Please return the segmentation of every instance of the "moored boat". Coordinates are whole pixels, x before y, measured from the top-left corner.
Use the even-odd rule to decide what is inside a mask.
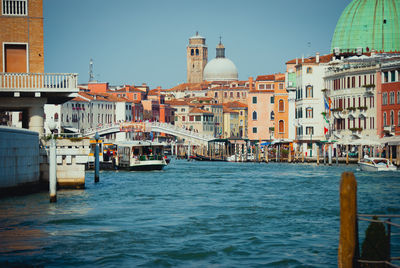
[[[364,171],[396,171],[397,167],[391,163],[388,159],[375,157],[365,157],[358,162],[360,169]]]
[[[118,169],[124,169],[134,171],[141,171],[162,170],[167,164],[164,154],[164,145],[160,143],[145,141],[129,141],[125,142],[117,143],[118,149],[118,156],[116,162]]]

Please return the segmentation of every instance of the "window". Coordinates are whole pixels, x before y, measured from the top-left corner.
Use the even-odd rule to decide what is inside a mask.
[[[215,92],[214,95],[215,98],[219,97],[218,96],[218,92]]]
[[[194,116],[189,116],[189,121],[194,121]]]
[[[274,96],[271,96],[270,99],[270,103],[273,104],[274,104]]]
[[[400,104],[400,91],[397,91],[397,104]]]
[[[199,49],[196,49],[196,54],[198,57],[199,53]]]
[[[279,124],[279,133],[284,133],[284,121],[282,120],[280,120],[278,126]]]
[[[252,118],[253,120],[257,120],[257,113],[255,110],[252,114]]]
[[[284,89],[284,84],[282,83],[279,84],[279,88],[280,90]]]
[[[274,120],[275,118],[273,110],[270,115],[270,120]]]
[[[394,124],[394,113],[393,109],[390,113],[390,125],[393,126]]]
[[[224,92],[224,98],[227,98],[228,95],[227,92]]]
[[[185,116],[182,116],[182,121],[185,121]]]
[[[58,113],[55,113],[54,116],[54,121],[57,122],[58,122],[59,117]]]
[[[388,95],[385,91],[382,95],[382,105],[387,105],[388,101]]]
[[[237,92],[237,98],[240,98],[240,92]]]
[[[311,74],[313,71],[311,67],[307,67],[306,72],[309,74]]]
[[[390,97],[390,101],[389,99],[390,103],[391,104],[395,104],[395,93],[393,92],[391,92],[389,93]]]
[[[306,118],[313,118],[313,108],[309,107],[307,108],[306,109]]]
[[[255,135],[257,132],[257,127],[253,127],[252,130],[252,131]]]
[[[400,111],[398,111],[398,126],[400,126]]]
[[[181,112],[185,112],[185,108],[181,108]]]
[[[202,116],[199,115],[195,116],[195,120],[196,122],[200,122],[201,121],[201,117]]]
[[[279,101],[278,109],[279,107],[279,112],[284,112],[284,102],[281,98]]]
[[[385,111],[383,114],[383,125],[386,126],[387,126],[387,115]]]
[[[28,14],[27,1],[28,0],[3,0],[3,6],[2,10],[3,10],[2,14],[4,15],[13,16],[25,16]]]
[[[312,127],[306,127],[306,135],[313,135],[314,134],[314,130],[313,132],[314,128]]]
[[[257,97],[254,96],[252,99],[252,103],[255,104],[257,104]]]
[[[307,86],[306,89],[306,98],[313,98],[313,87],[311,86]]]
[[[191,56],[195,55],[194,54],[194,49],[191,49]]]
[[[260,90],[265,89],[265,85],[263,84],[259,84],[258,89]]]
[[[230,98],[233,98],[233,92],[230,92]]]

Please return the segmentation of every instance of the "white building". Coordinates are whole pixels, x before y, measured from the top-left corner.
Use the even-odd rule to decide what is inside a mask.
[[[324,78],[327,67],[327,63],[331,61],[332,54],[320,56],[318,52],[315,57],[311,57],[299,60],[295,66],[296,74],[296,90],[295,113],[296,138],[303,147],[303,151],[308,153],[308,155],[312,156],[315,149],[315,143],[326,139],[325,130],[328,129],[329,125],[324,117],[323,113],[326,112],[325,105],[325,97],[323,92],[324,86]]]
[[[49,125],[50,122],[56,122],[56,133],[63,133],[67,132],[72,133],[79,133],[81,134],[91,129],[117,123],[133,121],[132,108],[132,102],[124,98],[119,98],[110,94],[100,93],[79,92],[79,96],[61,105],[45,105],[46,123],[45,121],[46,134],[50,134]],[[131,138],[131,133],[119,133],[116,135],[114,134],[107,138],[122,140],[125,138]]]

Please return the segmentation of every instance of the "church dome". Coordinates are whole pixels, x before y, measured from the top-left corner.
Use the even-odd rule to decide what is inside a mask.
[[[225,57],[225,48],[220,40],[220,42],[216,48],[216,58],[207,63],[204,69],[203,74],[203,80],[212,82],[213,81],[231,81],[238,80],[238,72],[236,67],[234,63],[229,59]]]
[[[337,24],[332,40],[331,49],[338,48],[345,50],[355,51],[358,48],[363,48],[365,52],[367,49],[387,52],[394,51],[400,51],[400,1],[396,0],[353,0],[344,10]]]
[[[238,80],[238,72],[236,67],[234,63],[229,59],[220,57],[221,58],[216,58],[207,63],[207,64],[204,69],[203,80],[210,81],[229,81]]]

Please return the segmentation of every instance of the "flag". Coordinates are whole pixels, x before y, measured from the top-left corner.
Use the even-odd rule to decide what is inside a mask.
[[[330,107],[325,97],[324,99],[325,109],[328,110],[330,110]]]
[[[324,127],[324,134],[325,136],[328,131],[328,128]]]
[[[329,120],[327,120],[326,115],[327,114],[323,114],[323,117],[326,123],[329,124]]]
[[[331,111],[332,101],[330,97],[328,97],[329,105],[329,117],[331,115]]]

